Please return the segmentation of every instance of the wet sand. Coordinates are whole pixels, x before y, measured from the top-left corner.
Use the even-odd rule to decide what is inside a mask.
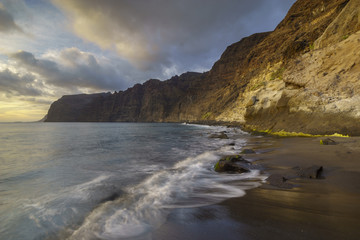
[[[247,191],[245,197],[230,199],[216,205],[193,209],[177,209],[170,214],[166,223],[153,233],[152,239],[301,239],[359,239],[360,233],[360,138],[331,138],[339,144],[335,145],[320,145],[320,138],[295,138],[251,137],[249,141],[249,147],[255,150],[257,154],[248,154],[245,158],[252,160],[257,164],[261,164],[267,174],[278,174],[291,179],[287,181],[295,187],[288,189],[282,188],[265,183],[261,187]],[[314,165],[323,166],[323,179],[294,178],[295,169],[310,167]]]

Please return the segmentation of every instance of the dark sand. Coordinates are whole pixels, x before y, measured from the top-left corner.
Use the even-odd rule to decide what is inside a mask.
[[[247,191],[244,197],[231,199],[212,206],[193,209],[179,209],[170,214],[166,223],[153,233],[152,239],[204,239],[208,240],[219,239],[360,239],[360,138],[332,138],[339,144],[335,145],[320,145],[319,141],[324,138],[282,138],[263,137],[250,139],[249,147],[255,149],[258,154],[246,155],[246,157],[265,167],[265,172],[269,174],[279,174],[291,178],[295,172],[294,167],[310,167],[314,165],[323,166],[325,179],[294,178],[288,181],[296,187],[287,190],[264,183],[261,187]]]

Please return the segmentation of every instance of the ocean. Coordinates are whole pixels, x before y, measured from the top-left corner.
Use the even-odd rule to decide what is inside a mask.
[[[236,128],[170,123],[0,123],[0,239],[152,239],[152,234],[168,221],[181,221],[182,213],[188,213],[207,206],[214,206],[227,199],[245,196],[246,190],[260,186],[266,177],[258,170],[240,174],[221,174],[214,171],[213,166],[222,156],[239,153],[246,145],[250,135]],[[229,139],[209,138],[210,134],[225,131]]]

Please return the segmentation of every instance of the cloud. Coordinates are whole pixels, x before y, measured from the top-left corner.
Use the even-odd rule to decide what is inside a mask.
[[[121,89],[128,86],[128,83],[126,79],[122,78],[120,73],[112,62],[106,58],[97,57],[92,54],[87,52],[83,52],[76,48],[67,48],[60,51],[55,51],[49,52],[43,55],[42,58],[36,58],[31,52],[21,51],[9,55],[10,59],[16,62],[16,66],[22,68],[26,72],[30,72],[37,75],[45,84],[66,89],[71,93],[77,92],[81,92],[87,89],[94,91],[117,89]]]
[[[42,91],[35,85],[37,85],[35,76],[31,74],[28,74],[22,75],[18,73],[14,73],[8,69],[4,69],[6,70],[0,71],[0,92],[1,92],[5,93],[7,97],[16,96],[38,96],[42,95]]]
[[[130,62],[135,66],[142,70],[157,69],[162,72],[167,69],[190,70],[194,68],[209,68],[226,46],[249,34],[264,30],[272,30],[280,21],[294,1],[284,0],[274,0],[270,1],[262,0],[247,1],[243,0],[194,0],[172,1],[160,0],[142,1],[124,0],[120,1],[114,0],[99,1],[95,0],[53,0],[54,4],[64,11],[69,18],[74,32],[82,38],[98,45],[105,49],[114,49],[122,57]]]
[[[19,32],[23,33],[23,31],[15,22],[13,17],[4,7],[0,2],[0,32],[4,32],[8,33],[15,32]]]
[[[54,102],[52,100],[48,100],[39,98],[31,97],[25,97],[23,98],[19,98],[20,101],[28,102],[32,102],[37,104],[48,105],[46,106],[52,105],[50,104]]]

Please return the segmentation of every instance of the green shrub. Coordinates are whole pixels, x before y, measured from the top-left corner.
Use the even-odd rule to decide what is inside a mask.
[[[259,89],[261,87],[266,85],[266,83],[264,82],[258,82],[256,83],[250,87],[250,90],[253,91]]]
[[[314,49],[314,43],[312,43],[309,45],[309,48],[312,52]]]
[[[211,112],[208,112],[202,115],[202,119],[205,120],[209,118],[212,114]]]
[[[283,74],[285,70],[285,68],[283,67],[278,68],[274,73],[273,71],[272,75],[271,73],[270,80],[280,79],[281,81],[283,78]]]

